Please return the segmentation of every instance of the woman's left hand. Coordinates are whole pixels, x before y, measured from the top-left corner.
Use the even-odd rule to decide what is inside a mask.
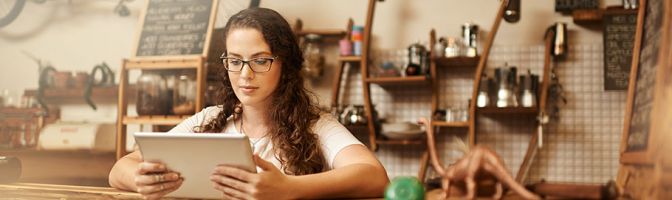
[[[220,165],[215,168],[213,174],[210,178],[215,189],[222,191],[224,199],[291,199],[291,187],[289,184],[289,177],[284,174],[271,163],[264,160],[257,155],[254,155],[254,161],[263,171],[256,173],[249,172],[242,169],[227,165]]]

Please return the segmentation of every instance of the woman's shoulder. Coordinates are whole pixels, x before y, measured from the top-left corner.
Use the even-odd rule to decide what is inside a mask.
[[[315,124],[317,126],[322,125],[339,124],[341,123],[335,118],[332,114],[324,112],[325,113],[320,113],[320,117],[319,118]]]
[[[319,118],[315,123],[313,127],[313,130],[318,134],[322,134],[326,132],[330,132],[330,130],[338,130],[340,131],[347,130],[337,119],[336,117],[329,113],[321,113]]]

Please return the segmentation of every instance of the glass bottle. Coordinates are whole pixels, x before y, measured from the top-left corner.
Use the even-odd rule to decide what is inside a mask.
[[[138,93],[137,92],[136,109],[138,115],[164,115],[168,113],[166,106],[169,97],[168,94],[166,82],[164,78],[157,73],[147,72],[149,71],[143,71],[136,84]]]
[[[174,114],[179,115],[187,115],[194,114],[195,112],[196,85],[196,81],[193,73],[183,72],[178,74],[176,79],[172,104],[172,110]]]

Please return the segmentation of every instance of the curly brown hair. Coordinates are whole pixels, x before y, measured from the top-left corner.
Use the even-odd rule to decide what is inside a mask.
[[[264,39],[270,47],[272,53],[282,61],[282,70],[280,83],[272,95],[273,101],[268,114],[271,122],[269,134],[276,157],[282,165],[286,174],[299,175],[311,174],[321,172],[326,169],[326,163],[317,135],[313,132],[312,127],[320,117],[321,111],[314,101],[314,94],[304,87],[304,80],[300,72],[304,59],[296,38],[289,24],[280,14],[273,10],[264,8],[250,8],[239,12],[231,17],[224,28],[222,37],[225,42],[230,30],[241,28],[250,28],[255,29],[262,33]],[[223,108],[217,117],[197,128],[198,132],[220,132],[225,128],[226,120],[230,115],[237,119],[243,111],[240,107],[240,101],[236,96],[231,85],[228,74],[222,67],[223,87],[218,92],[217,104]],[[228,50],[224,44],[224,54]]]

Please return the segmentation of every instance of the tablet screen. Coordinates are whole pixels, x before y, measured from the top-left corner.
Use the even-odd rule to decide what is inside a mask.
[[[209,179],[215,167],[220,164],[226,164],[233,165],[251,172],[256,172],[256,168],[252,156],[252,152],[248,138],[244,135],[238,134],[210,133],[157,133],[139,132],[134,134],[137,143],[144,160],[149,161],[160,161],[166,164],[169,169],[180,173],[184,180],[182,187],[166,196],[173,197],[196,198],[222,198],[221,192],[214,189],[212,183]]]

